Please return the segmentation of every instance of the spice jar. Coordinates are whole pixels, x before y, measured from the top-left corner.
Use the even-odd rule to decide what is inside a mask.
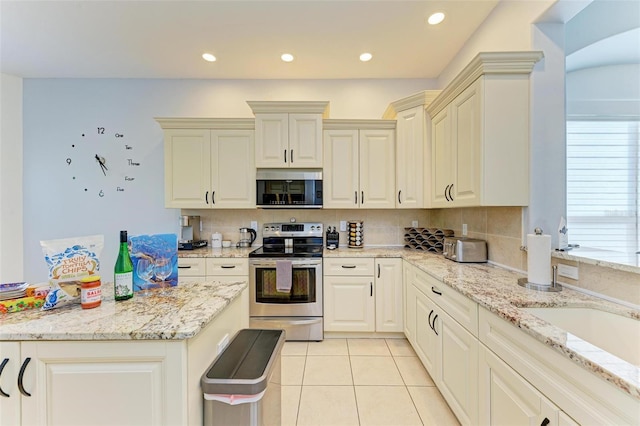
[[[100,306],[101,302],[101,280],[100,276],[89,276],[81,279],[81,307],[84,309],[89,309],[94,308]]]

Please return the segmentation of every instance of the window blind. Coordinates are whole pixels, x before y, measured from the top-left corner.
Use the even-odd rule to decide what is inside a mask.
[[[640,121],[570,120],[567,124],[567,220],[570,236],[570,243],[586,247],[634,253],[640,249],[640,238],[638,218],[640,191],[639,155],[640,151]]]

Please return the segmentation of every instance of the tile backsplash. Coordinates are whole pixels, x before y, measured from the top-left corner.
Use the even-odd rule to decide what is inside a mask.
[[[263,209],[225,210],[183,210],[182,214],[200,215],[203,223],[202,237],[210,240],[212,232],[220,232],[225,240],[231,240],[234,245],[239,237],[238,227],[249,227],[252,220],[258,222],[257,237],[258,243],[262,238],[262,224],[272,222],[288,222],[293,218],[299,222],[320,222],[327,226],[334,226],[339,229],[339,221],[360,220],[364,221],[364,245],[384,246],[404,246],[404,227],[410,227],[413,221],[418,221],[418,227],[433,227],[453,229],[456,236],[462,236],[462,225],[467,224],[467,237],[485,239],[488,243],[488,257],[491,262],[520,271],[527,271],[527,253],[519,249],[522,244],[522,207],[478,207],[473,208],[438,209],[338,210],[329,209],[289,210]],[[617,299],[640,305],[640,274],[617,271],[605,267],[579,264],[581,279],[577,281],[561,279],[569,284]],[[340,245],[346,245],[346,232],[340,232]],[[563,261],[574,266],[575,263]],[[557,259],[553,259],[552,263],[557,263]]]

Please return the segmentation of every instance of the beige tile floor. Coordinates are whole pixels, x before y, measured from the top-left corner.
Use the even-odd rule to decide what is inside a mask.
[[[282,425],[286,426],[383,425],[455,425],[459,424],[410,345],[405,339],[327,339],[321,342],[286,342],[282,352]]]

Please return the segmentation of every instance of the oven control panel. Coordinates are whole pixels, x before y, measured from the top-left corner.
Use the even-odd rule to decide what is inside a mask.
[[[322,237],[323,233],[323,227],[322,223],[265,223],[263,227],[263,231],[262,233],[263,237],[300,237],[309,236]]]

